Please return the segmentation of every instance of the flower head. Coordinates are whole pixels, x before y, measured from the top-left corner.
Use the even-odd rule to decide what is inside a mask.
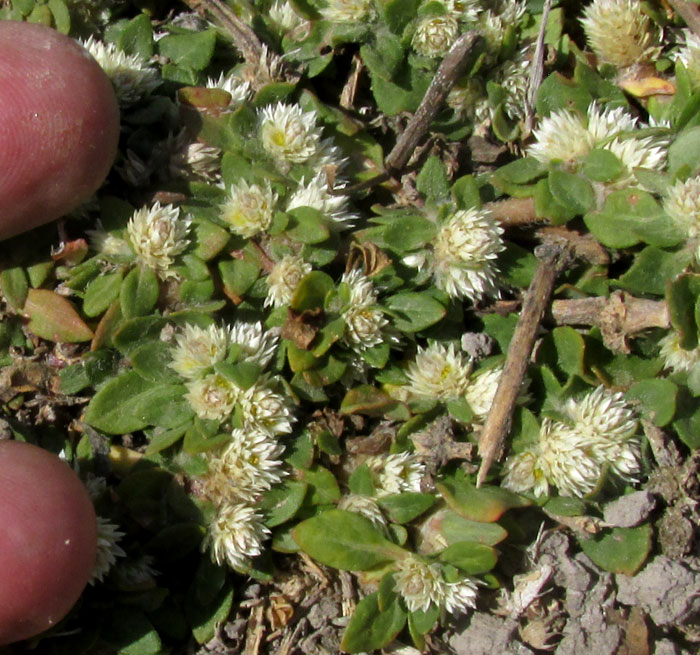
[[[294,255],[285,255],[280,261],[275,264],[272,270],[266,279],[268,287],[268,293],[265,302],[265,306],[279,307],[289,304],[299,283],[303,277],[312,271],[312,265],[304,261],[301,257]]]
[[[190,242],[187,237],[190,229],[191,221],[180,217],[180,209],[171,205],[161,206],[159,202],[155,202],[151,208],[144,207],[134,212],[127,225],[127,232],[131,246],[139,262],[154,271],[162,278],[172,277],[176,274],[168,270],[174,262],[174,258],[185,250]]]
[[[589,45],[600,60],[623,68],[642,61],[651,61],[659,54],[658,35],[650,19],[642,10],[642,6],[640,0],[594,0],[584,10],[584,16],[581,21]]]
[[[475,301],[487,296],[497,294],[497,272],[495,260],[504,247],[501,237],[503,230],[487,210],[468,209],[456,211],[440,228],[433,244],[431,265],[433,278],[437,287],[453,298],[465,298]],[[421,264],[420,255],[406,257],[403,262],[413,267]]]
[[[296,13],[292,4],[289,0],[275,0],[268,12],[268,16],[272,22],[285,32],[289,32],[297,29],[307,24],[306,20]]]
[[[212,373],[200,379],[191,380],[186,383],[187,391],[185,396],[193,410],[200,418],[222,421],[228,418],[233,411],[240,392],[234,384],[218,373]]]
[[[169,154],[168,171],[173,178],[198,179],[208,181],[215,181],[220,177],[221,157],[221,149],[199,142],[192,142],[185,129],[175,136],[170,135],[165,144],[165,149]]]
[[[321,8],[320,12],[323,18],[331,22],[342,23],[351,23],[364,22],[373,19],[376,13],[372,0],[328,0],[327,5]]]
[[[281,456],[284,450],[282,445],[271,438],[268,434],[253,430],[232,430],[230,443],[222,451],[209,453],[207,457],[208,465],[208,472],[202,480],[204,494],[219,506],[240,500],[253,503],[261,493],[282,480],[283,474]]]
[[[118,541],[123,537],[125,533],[120,531],[117,525],[105,518],[97,516],[97,548],[95,564],[88,583],[93,585],[97,582],[102,582],[104,578],[115,563],[118,557],[122,557],[126,556],[125,551],[118,545]]]
[[[251,507],[245,504],[236,503],[220,507],[216,516],[209,525],[202,547],[211,551],[212,560],[220,565],[227,564],[232,568],[239,571],[244,571],[247,567],[250,558],[261,554],[263,542],[270,534],[269,529],[264,525],[262,516]]]
[[[518,492],[532,491],[538,496],[547,494],[549,484],[555,485],[563,496],[583,496],[590,493],[598,486],[605,466],[622,478],[633,482],[640,469],[640,449],[639,442],[635,435],[638,425],[632,409],[625,402],[622,394],[610,392],[603,387],[599,387],[580,399],[569,399],[563,408],[567,423],[545,419],[542,424],[537,443],[531,448],[506,460],[504,486]]]
[[[256,184],[248,184],[245,180],[241,180],[230,187],[227,199],[220,208],[220,217],[228,226],[232,232],[242,237],[251,238],[267,230],[271,224],[277,200],[277,194],[273,192],[268,181],[264,186]]]
[[[318,172],[307,184],[302,177],[298,187],[291,196],[287,204],[287,211],[300,207],[310,207],[323,213],[331,220],[337,229],[346,229],[352,226],[352,221],[356,216],[348,209],[349,199],[347,195],[330,193],[327,178],[323,172]]]
[[[226,75],[222,73],[217,79],[209,78],[205,87],[212,89],[219,89],[225,91],[230,94],[231,98],[228,106],[227,111],[232,111],[239,107],[251,98],[252,94],[250,83],[235,74]]]
[[[280,102],[275,105],[265,106],[260,112],[260,136],[264,150],[275,159],[284,164],[304,163],[320,154],[322,149],[321,136],[322,129],[316,125],[316,112],[312,111],[306,112],[298,105],[291,105]]]
[[[274,381],[267,377],[262,377],[257,382],[244,392],[238,398],[242,411],[243,429],[255,429],[270,435],[286,434],[290,432],[293,423],[292,408],[292,401],[287,395],[279,392],[275,389]]]
[[[213,325],[206,329],[189,323],[184,326],[183,332],[176,336],[176,344],[172,350],[172,362],[168,365],[185,379],[192,380],[198,379],[217,363],[225,358],[229,342],[229,330]]]
[[[371,280],[364,275],[360,269],[355,269],[343,275],[341,282],[347,284],[350,290],[350,300],[342,315],[346,325],[346,329],[343,341],[352,348],[359,351],[381,344],[385,341],[384,332],[389,323],[383,312],[376,306],[377,300],[377,295]]]
[[[149,67],[146,61],[136,55],[128,55],[111,43],[104,43],[91,36],[82,44],[94,58],[110,79],[114,87],[119,103],[123,106],[128,106],[135,103],[143,97],[148,95],[161,84],[157,71]]]
[[[424,465],[415,453],[403,452],[380,456],[371,456],[366,459],[365,463],[372,473],[375,484],[375,492],[376,496],[382,496],[404,492],[419,492],[421,488],[421,481],[425,471]]]
[[[667,192],[663,202],[664,209],[678,229],[682,231],[686,238],[695,240],[700,234],[700,175],[683,181],[677,181]]]
[[[683,348],[680,344],[680,336],[674,329],[659,341],[660,349],[660,354],[664,361],[666,368],[670,368],[674,373],[683,372],[689,372],[700,360],[700,346],[690,350]]]
[[[439,564],[426,562],[414,555],[410,555],[396,562],[396,570],[394,574],[395,590],[403,599],[409,611],[427,611],[433,606],[459,615],[476,606],[477,588],[475,582],[468,578],[451,583],[445,581]]]
[[[246,360],[257,364],[262,367],[266,366],[274,355],[278,342],[278,333],[273,330],[265,330],[261,322],[251,323],[240,322],[231,326],[229,334],[229,341],[231,346],[236,346],[239,350],[238,360]]]
[[[342,497],[337,506],[339,509],[349,511],[363,516],[372,522],[378,528],[383,531],[387,528],[388,524],[377,502],[373,497],[351,493]]]
[[[696,89],[700,87],[700,37],[691,30],[685,28],[682,32],[684,43],[683,47],[677,52],[676,60],[681,62],[687,71],[692,85]]]
[[[465,392],[465,396],[468,403],[474,414],[474,418],[478,421],[483,422],[486,418],[489,412],[503,373],[503,366],[498,366],[483,371],[471,378]]]
[[[451,400],[463,396],[468,386],[472,362],[456,350],[454,344],[445,345],[436,341],[426,348],[419,347],[414,361],[408,365],[406,372],[409,382],[409,390],[416,395],[443,400]]]
[[[448,51],[459,35],[459,25],[457,20],[453,15],[446,14],[435,16],[425,16],[419,21],[412,39],[411,44],[416,52],[426,57],[435,58],[444,56]]]

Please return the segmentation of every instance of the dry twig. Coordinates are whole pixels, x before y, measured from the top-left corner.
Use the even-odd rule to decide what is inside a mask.
[[[550,10],[551,10],[552,0],[545,0],[542,11],[541,21],[541,25],[532,60],[532,64],[525,105],[525,123],[527,131],[531,133],[534,123],[534,109],[537,92],[542,82],[544,74],[544,43],[547,23]]]
[[[519,394],[536,337],[538,327],[546,309],[557,277],[569,262],[570,256],[569,250],[558,245],[544,244],[534,250],[539,262],[532,281],[523,301],[521,315],[512,338],[497,391],[479,439],[479,453],[482,459],[477,478],[477,487],[483,483],[493,462],[500,456],[506,438],[511,426],[514,407]]]
[[[685,21],[691,31],[700,37],[700,6],[694,2],[692,2],[685,0],[668,0],[668,2],[671,6]]]

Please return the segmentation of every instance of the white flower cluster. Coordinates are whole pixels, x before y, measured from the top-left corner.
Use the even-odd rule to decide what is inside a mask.
[[[680,335],[674,330],[672,330],[659,341],[660,349],[660,354],[664,361],[665,367],[670,369],[675,373],[686,372],[690,372],[700,360],[700,345],[690,350],[683,348],[680,343]]]
[[[425,466],[415,453],[403,452],[380,456],[374,455],[367,458],[364,462],[370,470],[375,486],[375,493],[377,497],[405,492],[421,492],[421,481],[425,472]]]
[[[104,578],[109,572],[116,562],[118,557],[126,557],[125,551],[117,544],[126,533],[119,530],[117,525],[103,517],[97,516],[97,547],[95,564],[87,584],[93,585],[97,582],[102,582]]]
[[[687,71],[692,85],[696,89],[700,88],[700,37],[692,31],[688,29],[682,30],[683,45],[676,54],[676,61],[680,61]]]
[[[239,323],[229,327],[211,326],[207,329],[188,324],[176,338],[170,365],[185,381],[188,392],[185,396],[199,418],[218,420],[226,427],[235,409],[241,428],[231,429],[230,441],[219,450],[207,454],[208,472],[200,478],[201,492],[215,504],[218,513],[210,525],[203,546],[210,549],[214,560],[220,564],[226,563],[238,570],[243,570],[249,558],[260,554],[263,540],[270,534],[255,507],[262,493],[281,480],[284,474],[281,457],[283,448],[276,437],[290,432],[293,420],[290,398],[278,391],[274,380],[262,372],[273,356],[277,345],[277,335],[263,329],[262,323]],[[260,367],[261,375],[244,389],[214,368],[233,354],[237,363],[255,364]]]
[[[453,614],[462,614],[475,607],[477,595],[477,585],[471,578],[465,578],[456,582],[446,582],[443,576],[440,565],[436,563],[429,563],[412,554],[396,562],[396,570],[394,574],[395,589],[405,602],[409,612],[422,611],[427,611],[433,606]]]
[[[640,0],[594,0],[584,10],[584,16],[581,21],[589,46],[601,61],[620,67],[626,67],[642,61],[652,61],[659,55],[661,48],[658,42],[658,33],[649,17],[643,11]]]
[[[220,179],[221,159],[221,150],[216,147],[192,140],[187,131],[183,129],[176,135],[169,135],[162,147],[163,151],[168,158],[167,172],[171,177],[216,182]]]
[[[309,164],[319,168],[330,165],[340,167],[343,162],[339,149],[333,145],[332,139],[322,139],[322,127],[317,124],[317,113],[312,110],[305,112],[300,105],[278,102],[277,104],[265,106],[259,112],[259,135],[263,149],[268,153],[282,171],[286,172],[294,164]]]
[[[155,202],[152,207],[144,207],[134,212],[127,225],[127,233],[130,245],[139,264],[151,269],[162,278],[174,277],[175,273],[169,269],[174,262],[174,258],[185,250],[191,241],[187,238],[192,222],[187,218],[181,217],[179,208],[172,205],[161,206],[159,202]]]
[[[389,321],[377,304],[377,293],[371,280],[360,270],[356,268],[342,275],[341,283],[349,285],[350,298],[346,308],[341,314],[347,327],[342,341],[354,351],[359,352],[386,342],[397,343],[397,337],[389,331]]]
[[[639,128],[646,127],[622,108],[601,109],[595,102],[588,107],[587,118],[580,114],[564,110],[556,111],[543,119],[538,128],[533,133],[537,141],[528,148],[527,154],[546,164],[555,160],[562,161],[568,170],[574,171],[581,165],[584,158],[594,149],[604,149],[618,157],[626,171],[611,186],[618,188],[629,186],[635,179],[632,172],[635,167],[642,167],[658,170],[664,169],[667,149],[665,141],[653,136],[635,137],[632,133]]]
[[[85,41],[81,43],[97,62],[111,80],[120,105],[125,106],[133,105],[142,98],[148,95],[162,83],[155,68],[150,68],[146,61],[137,55],[129,55],[110,43],[104,43],[91,36]]]
[[[371,20],[376,16],[376,12],[373,0],[328,0],[327,4],[319,9],[323,18],[331,22],[340,23],[349,23],[366,22]]]
[[[683,181],[676,181],[667,191],[663,200],[663,206],[664,210],[687,240],[694,242],[694,253],[696,261],[700,261],[700,246],[698,242],[700,235],[700,175]]]
[[[441,225],[432,247],[404,257],[403,264],[421,270],[427,267],[436,286],[453,298],[465,298],[475,302],[487,296],[497,295],[497,269],[494,261],[505,247],[501,238],[503,231],[488,210],[473,209],[457,210]]]
[[[312,271],[312,265],[299,256],[295,255],[285,255],[281,260],[276,263],[266,279],[268,287],[268,291],[265,302],[265,306],[281,307],[289,304],[300,281],[304,277]]]
[[[234,111],[243,104],[252,99],[253,93],[249,82],[234,74],[222,74],[217,78],[209,78],[206,84],[206,88],[213,89],[219,89],[228,93],[231,97],[226,111],[230,112]]]
[[[561,495],[581,497],[594,491],[600,482],[604,470],[608,469],[623,479],[633,481],[640,470],[640,443],[636,435],[638,423],[633,410],[626,404],[622,394],[610,392],[603,387],[599,387],[579,400],[569,399],[563,410],[568,423],[545,419],[542,424],[538,441],[535,445],[511,457],[506,461],[503,486],[519,493],[532,492],[537,496],[548,495],[550,485],[556,486]]]

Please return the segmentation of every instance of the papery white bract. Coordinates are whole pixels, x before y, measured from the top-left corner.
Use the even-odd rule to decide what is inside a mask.
[[[232,412],[241,390],[220,374],[212,373],[200,379],[191,380],[186,383],[187,391],[185,396],[194,412],[201,418],[222,421],[228,418]]]
[[[664,361],[665,367],[671,369],[674,373],[685,372],[689,372],[700,360],[700,345],[690,350],[681,347],[679,334],[674,330],[672,330],[659,341],[660,350],[660,354]]]
[[[371,456],[366,459],[365,463],[372,473],[375,484],[375,495],[379,497],[386,495],[404,492],[421,492],[421,481],[425,472],[425,466],[415,453],[404,452],[380,456]]]
[[[273,356],[278,344],[278,329],[266,330],[260,321],[252,323],[239,322],[230,327],[229,338],[230,345],[237,346],[239,350],[238,361],[247,360],[255,363],[262,367],[267,365]]]
[[[289,304],[299,283],[304,276],[311,272],[313,266],[301,257],[294,255],[285,255],[280,261],[275,264],[269,275],[265,278],[268,286],[268,293],[265,302],[265,306],[279,307]]]
[[[228,226],[233,233],[243,237],[250,238],[266,231],[269,227],[272,221],[278,196],[273,191],[268,181],[264,185],[250,184],[246,180],[241,180],[229,188],[227,198],[220,208],[220,217]]]
[[[414,361],[409,364],[406,370],[406,374],[409,380],[408,389],[414,394],[440,400],[450,400],[462,397],[467,389],[471,367],[471,361],[458,351],[453,344],[445,345],[437,341],[425,348],[419,347]]]
[[[365,22],[374,18],[376,14],[373,2],[373,0],[327,0],[327,4],[319,9],[323,18],[331,22],[342,23],[348,23]]]
[[[118,529],[118,525],[103,517],[97,515],[97,547],[95,563],[87,584],[93,585],[97,582],[102,582],[105,577],[115,563],[118,557],[124,557],[127,553],[117,544],[125,533]]]
[[[425,16],[419,20],[411,42],[412,46],[417,53],[432,58],[441,57],[446,54],[459,35],[459,25],[457,19],[449,14],[434,16]]]
[[[180,334],[175,337],[176,343],[171,352],[172,360],[169,366],[185,379],[192,380],[199,378],[217,363],[225,358],[229,342],[229,330],[213,325],[205,329],[193,324],[187,323]]]
[[[344,274],[341,281],[349,286],[350,292],[350,300],[342,315],[346,325],[346,330],[342,340],[354,350],[361,351],[383,343],[385,339],[384,330],[390,324],[383,312],[376,306],[377,300],[377,294],[371,281],[360,269],[354,269],[348,273]]]

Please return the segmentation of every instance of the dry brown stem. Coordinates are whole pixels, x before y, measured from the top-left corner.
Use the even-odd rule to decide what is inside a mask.
[[[547,307],[556,279],[561,271],[567,266],[571,256],[568,249],[558,244],[544,244],[535,248],[535,254],[539,260],[533,279],[524,297],[520,317],[511,341],[497,391],[479,439],[479,453],[482,459],[477,478],[477,487],[483,483],[493,462],[501,455],[506,437],[510,429],[516,401],[520,392],[535,341],[538,328]]]

